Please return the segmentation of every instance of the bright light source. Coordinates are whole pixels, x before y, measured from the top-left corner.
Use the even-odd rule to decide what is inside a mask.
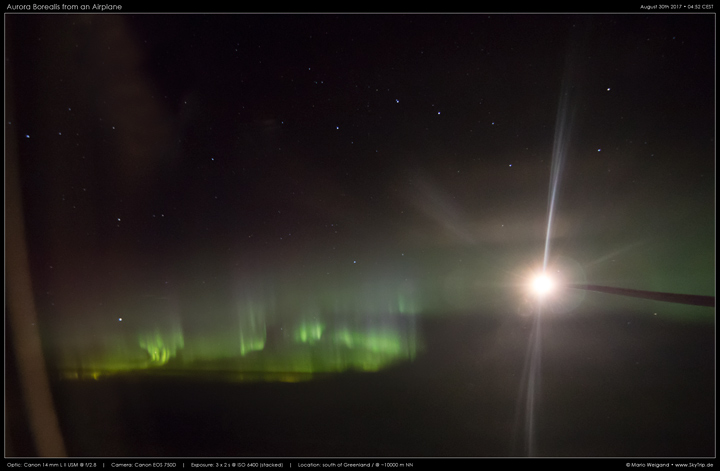
[[[554,284],[551,278],[544,274],[535,277],[532,283],[532,288],[535,293],[542,296],[553,290]]]

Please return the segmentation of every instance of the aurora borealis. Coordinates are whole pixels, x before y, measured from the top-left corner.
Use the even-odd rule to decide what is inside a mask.
[[[90,327],[92,315],[83,317],[81,324],[58,326],[57,344],[52,348],[57,356],[56,364],[64,378],[94,377],[110,374],[134,372],[159,373],[188,373],[194,371],[213,371],[231,378],[249,378],[258,373],[287,373],[282,378],[294,378],[296,372],[309,379],[313,373],[341,372],[346,370],[375,371],[394,362],[412,360],[417,353],[418,341],[413,316],[417,314],[409,309],[413,302],[401,293],[394,298],[376,299],[362,304],[359,293],[353,301],[352,293],[341,296],[330,294],[314,303],[300,298],[280,300],[276,297],[260,301],[242,300],[224,310],[216,304],[210,322],[195,321],[191,330],[186,327],[177,312],[173,313],[170,301],[146,298],[116,311],[125,313],[112,325]],[[383,290],[381,286],[373,290],[376,295]],[[280,305],[288,303],[287,311]]]
[[[39,335],[69,453],[85,456],[229,456],[519,456],[704,456],[713,451],[714,309],[563,288],[568,284],[708,296],[715,294],[715,18],[713,14],[660,15],[406,14],[114,14],[6,14],[6,153],[18,166],[20,196],[10,198],[21,210]],[[533,377],[533,450],[517,449],[524,382]],[[546,269],[555,286],[542,301],[542,319],[531,280]],[[206,416],[224,424],[223,433],[205,428]],[[527,376],[529,345],[538,357]],[[117,430],[90,432],[109,420]]]

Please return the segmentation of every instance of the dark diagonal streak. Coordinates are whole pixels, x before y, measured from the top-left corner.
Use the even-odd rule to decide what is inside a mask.
[[[715,296],[692,295],[647,291],[619,288],[594,285],[585,285],[575,284],[566,286],[573,289],[578,289],[639,298],[650,299],[667,302],[708,307],[715,307]]]

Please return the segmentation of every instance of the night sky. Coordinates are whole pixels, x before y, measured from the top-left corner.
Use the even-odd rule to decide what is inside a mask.
[[[421,356],[428,347],[418,320],[465,314],[522,316],[528,313],[528,279],[543,265],[554,158],[559,169],[549,254],[550,266],[561,267],[568,281],[684,294],[715,295],[715,19],[714,15],[6,15],[6,137],[17,150],[33,289],[41,326],[57,367],[92,373],[166,367],[231,369],[307,373],[354,369],[374,371]],[[568,294],[558,313],[622,312],[675,326],[714,329],[714,309],[592,294]],[[615,454],[602,448],[577,453]]]

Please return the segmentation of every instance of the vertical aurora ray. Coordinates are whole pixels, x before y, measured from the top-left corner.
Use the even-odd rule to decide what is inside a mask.
[[[264,349],[267,337],[267,333],[265,320],[266,316],[263,305],[259,303],[254,303],[249,301],[239,309],[239,341],[240,355],[244,356],[250,352]]]
[[[182,330],[178,325],[167,332],[161,332],[158,327],[153,331],[144,332],[138,335],[138,344],[141,349],[147,352],[149,359],[149,364],[153,366],[159,366],[167,364],[171,358],[176,357],[178,351],[184,347],[184,339]]]

